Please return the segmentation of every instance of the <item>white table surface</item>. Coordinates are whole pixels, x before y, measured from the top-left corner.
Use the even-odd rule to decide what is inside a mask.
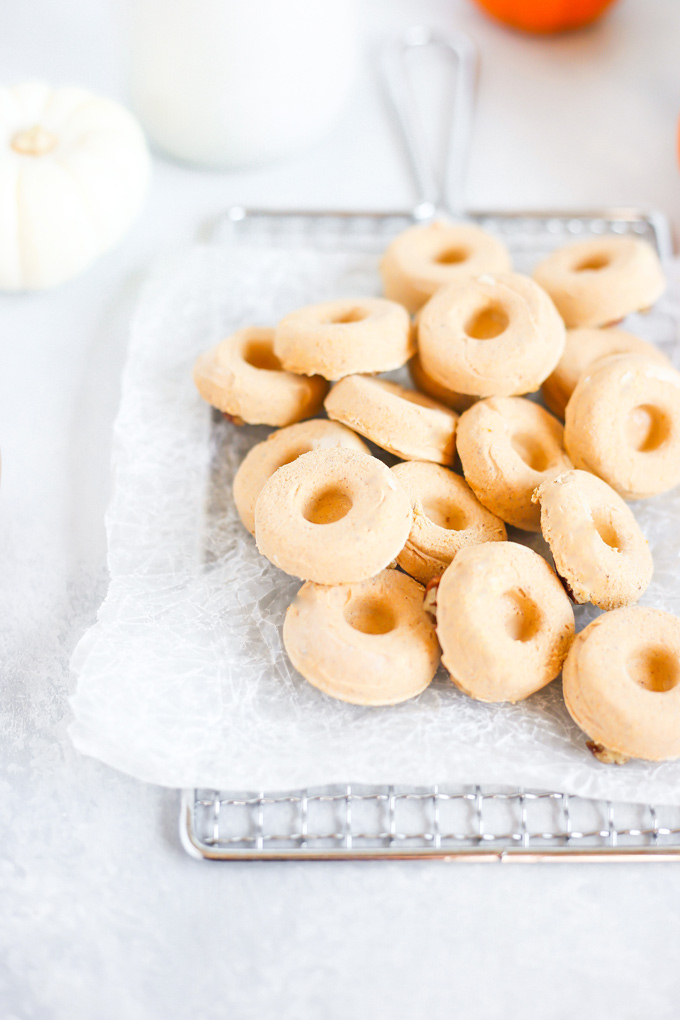
[[[219,211],[230,204],[401,207],[413,194],[367,63],[360,85],[342,120],[322,144],[288,163],[244,173],[203,173],[157,159],[153,187],[143,215],[123,243],[85,275],[51,293],[0,298],[0,443],[4,460],[0,499],[0,582],[3,644],[0,706],[0,1019],[200,1018],[472,1017],[677,1016],[680,869],[669,865],[514,867],[425,864],[206,865],[189,859],[177,844],[177,794],[142,784],[74,753],[67,739],[70,652],[95,613],[106,583],[103,517],[109,493],[109,452],[129,319],[147,265],[158,252],[196,237]],[[368,39],[419,21],[467,30],[483,51],[480,96],[468,195],[471,207],[574,206],[633,203],[662,208],[680,228],[680,185],[675,153],[675,126],[680,107],[680,5],[674,0],[623,0],[607,20],[586,33],[537,41],[492,25],[465,0],[371,0],[365,7]],[[0,65],[6,83],[38,76],[56,83],[75,82],[118,97],[125,95],[111,11],[104,0],[5,0],[0,35]]]

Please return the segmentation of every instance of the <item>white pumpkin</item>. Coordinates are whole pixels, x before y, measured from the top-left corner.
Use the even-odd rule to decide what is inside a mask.
[[[13,291],[49,288],[77,274],[119,239],[138,213],[147,188],[151,162],[144,136],[135,118],[119,104],[77,88],[51,89],[42,84],[29,83],[0,89],[0,289]]]

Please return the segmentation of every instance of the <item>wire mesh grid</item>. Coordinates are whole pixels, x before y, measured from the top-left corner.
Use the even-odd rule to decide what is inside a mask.
[[[322,859],[449,858],[501,860],[509,856],[524,859],[616,856],[652,859],[680,857],[680,808],[596,801],[561,793],[505,788],[436,786],[427,788],[345,785],[274,794],[263,792],[227,793],[209,790],[186,791],[183,798],[184,844],[192,854],[213,859],[272,859],[293,858]]]
[[[217,240],[293,247],[312,245],[319,250],[364,250],[378,252],[392,237],[420,220],[412,213],[395,211],[369,212],[248,210],[234,206],[218,223]],[[662,214],[631,208],[613,208],[608,210],[527,212],[523,211],[470,212],[465,219],[502,238],[515,258],[525,262],[528,256],[534,261],[566,241],[609,234],[636,236],[648,241],[666,258],[673,252],[667,220]]]
[[[351,784],[278,793],[196,789],[182,792],[180,830],[183,847],[195,857],[218,860],[439,858],[465,861],[612,860],[680,860],[680,807],[603,802],[554,791],[434,785],[425,789]],[[391,237],[419,220],[412,212],[328,212],[247,210],[235,206],[218,224],[216,241],[282,246],[313,246],[318,250],[380,251]],[[664,258],[673,253],[666,217],[629,207],[587,212],[476,212],[465,218],[504,239],[518,271],[528,271],[539,258],[567,241],[609,234],[636,236],[649,241]]]

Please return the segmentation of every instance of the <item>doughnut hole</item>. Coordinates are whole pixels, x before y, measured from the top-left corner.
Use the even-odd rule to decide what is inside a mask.
[[[349,324],[363,321],[368,318],[370,313],[360,308],[352,308],[328,320],[332,324]]]
[[[344,616],[347,623],[354,629],[366,634],[379,635],[388,633],[396,627],[396,619],[390,604],[382,599],[374,597],[363,598],[350,600],[344,608]]]
[[[643,648],[636,655],[632,656],[627,665],[628,672],[632,680],[645,689],[654,692],[664,692],[673,689],[680,681],[680,662],[677,656],[667,649],[662,647]]]
[[[422,505],[424,514],[433,524],[446,530],[457,531],[464,530],[467,526],[467,518],[464,512],[460,507],[443,497],[423,498]]]
[[[469,252],[461,248],[450,248],[439,253],[434,257],[434,261],[438,264],[445,265],[451,265],[458,264],[467,260],[469,256]]]
[[[464,327],[465,333],[473,339],[483,340],[496,338],[504,332],[509,327],[509,319],[507,313],[500,305],[492,303],[475,312],[468,320]]]
[[[588,257],[573,267],[575,272],[588,271],[596,271],[610,266],[610,256],[603,254],[595,254]]]
[[[537,472],[544,472],[550,466],[551,458],[537,437],[528,433],[514,433],[511,438],[511,444],[514,451],[528,467]]]
[[[500,606],[503,622],[506,632],[513,641],[528,642],[539,633],[542,625],[542,614],[536,602],[520,589],[513,589],[501,595]]]
[[[643,453],[656,451],[669,439],[671,431],[671,422],[667,415],[658,407],[649,404],[636,406],[629,413],[625,425],[626,437],[630,446],[637,451]]]
[[[257,369],[272,371],[280,371],[282,368],[280,360],[274,353],[271,340],[253,340],[246,345],[243,354],[243,360],[249,365]]]
[[[623,544],[610,518],[610,516],[604,509],[595,509],[592,513],[592,517],[594,525],[601,539],[607,546],[620,553]]]
[[[320,525],[333,523],[345,517],[352,507],[352,501],[349,495],[339,486],[333,485],[325,488],[321,491],[313,494],[307,501],[302,511],[304,518],[311,523]]]

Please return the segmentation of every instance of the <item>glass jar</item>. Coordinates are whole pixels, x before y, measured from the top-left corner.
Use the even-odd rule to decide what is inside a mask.
[[[174,157],[200,165],[223,168],[251,165],[276,160],[312,143],[329,128],[343,106],[353,82],[357,60],[358,38],[356,0],[135,0],[130,6],[128,25],[130,98],[154,143]]]

